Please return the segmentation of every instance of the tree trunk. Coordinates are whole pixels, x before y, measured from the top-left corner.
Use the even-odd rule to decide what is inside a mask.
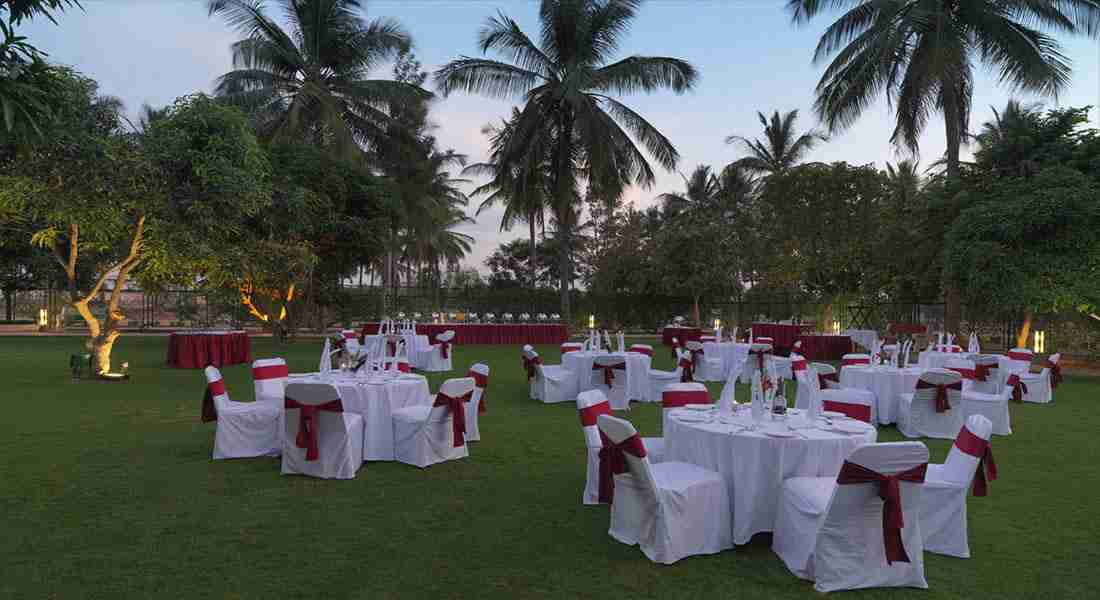
[[[961,119],[958,96],[955,88],[951,85],[943,85],[944,112],[946,139],[946,171],[948,180],[957,181],[960,176],[960,149],[965,125]],[[945,280],[945,329],[950,332],[957,332],[961,321],[961,295],[954,282]]]
[[[693,320],[696,327],[702,327],[700,311],[699,300],[700,299],[698,295],[693,295]]]
[[[12,321],[13,319],[14,297],[13,299],[14,290],[6,290],[5,293],[5,313],[7,321]]]
[[[1031,310],[1026,310],[1023,323],[1017,336],[1016,347],[1021,348],[1026,348],[1031,328],[1033,318],[1033,314]]]
[[[570,292],[569,288],[570,276],[570,257],[569,244],[572,224],[570,222],[574,180],[571,162],[572,150],[573,115],[566,110],[563,115],[559,134],[556,160],[557,164],[554,173],[554,200],[558,216],[559,238],[559,262],[560,296],[562,317],[567,323],[571,322]]]
[[[530,286],[533,291],[537,286],[537,265],[536,254],[537,250],[536,237],[536,232],[535,213],[533,212],[528,216],[529,226],[529,235],[530,233],[529,245]]]

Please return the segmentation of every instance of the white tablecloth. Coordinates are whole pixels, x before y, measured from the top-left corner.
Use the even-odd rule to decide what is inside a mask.
[[[721,376],[723,380],[728,379],[731,370],[743,364],[747,358],[750,346],[746,343],[723,342],[719,343],[715,342],[707,342],[703,344],[704,349],[704,353],[707,358],[720,358],[722,362],[722,367]]]
[[[896,368],[888,366],[853,366],[842,367],[840,373],[840,382],[843,387],[854,388],[870,391],[875,397],[873,421],[884,425],[897,422],[898,405],[901,394],[914,392],[917,380],[926,369],[919,367]]]
[[[842,335],[846,335],[855,343],[862,347],[865,352],[869,352],[875,341],[879,340],[877,331],[873,330],[859,329],[851,329],[843,332]]]
[[[311,374],[304,377],[294,377],[295,381],[317,381],[330,383],[338,388],[345,411],[358,413],[363,416],[365,425],[364,460],[394,460],[394,446],[391,416],[394,410],[417,405],[429,405],[433,403],[426,377],[415,374],[406,374],[379,384],[369,383],[366,377],[354,377],[334,372],[327,375]]]
[[[648,372],[651,367],[651,358],[644,354],[636,352],[616,353],[610,355],[625,358],[627,383],[627,396],[628,400],[644,401],[646,397],[646,390],[648,386]],[[594,360],[598,353],[589,351],[584,352],[576,351],[567,353],[562,356],[562,365],[566,369],[577,373],[578,381],[578,393],[594,389],[592,368]]]
[[[971,354],[966,352],[955,353],[935,351],[921,351],[918,357],[918,364],[925,369],[938,368],[943,368],[949,360],[956,359],[970,360]]]
[[[787,430],[788,423],[797,427],[803,423],[801,415],[792,415],[787,422],[761,421],[757,431],[743,430],[753,422],[746,409],[734,416],[726,417],[730,424],[714,420],[710,422],[683,422],[679,417],[691,411],[681,410],[671,411],[664,434],[665,444],[665,460],[691,463],[719,473],[726,482],[730,493],[734,543],[746,544],[754,534],[773,530],[783,482],[787,478],[801,476],[835,477],[846,458],[859,445],[876,442],[878,432],[871,426],[859,423],[862,432],[849,435],[816,428],[798,429],[798,434],[787,438],[769,437],[764,431]],[[845,418],[844,423],[858,423]]]

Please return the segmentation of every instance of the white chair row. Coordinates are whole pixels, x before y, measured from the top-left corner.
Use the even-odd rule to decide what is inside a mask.
[[[202,411],[202,421],[217,421],[213,454],[214,460],[282,455],[282,473],[298,473],[325,478],[352,478],[363,461],[366,429],[361,415],[344,411],[338,388],[328,383],[287,382],[288,372],[285,362],[277,358],[256,360],[252,366],[257,400],[253,402],[235,402],[230,399],[219,369],[212,366],[205,368],[207,384]],[[392,418],[396,460],[420,467],[467,456],[466,442],[481,440],[477,417],[485,411],[485,399],[490,367],[480,363],[472,366],[466,378],[447,380],[441,387],[432,406],[417,406],[394,410]]]

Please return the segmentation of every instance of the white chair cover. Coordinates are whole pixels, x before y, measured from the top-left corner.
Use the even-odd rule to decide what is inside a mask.
[[[212,459],[217,460],[235,458],[247,458],[263,456],[278,456],[280,451],[278,427],[282,410],[279,406],[271,402],[235,402],[230,399],[220,372],[216,367],[209,366],[203,371],[207,381],[207,393],[211,397],[216,417],[216,428]]]
[[[693,367],[695,376],[695,381],[705,382],[724,381],[723,366],[723,362],[721,356],[716,355],[712,356],[705,354],[704,344],[696,341],[692,341],[685,344],[694,363]]]
[[[917,389],[913,393],[901,395],[898,407],[898,430],[907,437],[929,437],[953,440],[962,426],[965,414],[961,391],[951,389],[947,390],[947,397],[951,408],[942,413],[936,412],[936,401],[937,389],[933,388]],[[958,373],[941,369],[932,369],[923,373],[918,381],[918,387],[921,381],[934,385],[953,385],[961,382],[961,377]]]
[[[966,499],[981,458],[964,452],[958,447],[964,436],[975,436],[988,443],[992,434],[992,423],[980,414],[968,417],[966,424],[951,448],[944,464],[929,464],[920,504],[920,519],[925,551],[961,558],[970,558],[968,541]]]
[[[675,351],[677,358],[677,365],[675,371],[667,371],[655,369],[650,369],[648,373],[649,384],[648,388],[649,394],[645,401],[652,402],[660,402],[664,388],[671,384],[680,382],[683,375],[683,365],[685,360],[690,360],[685,356],[685,352],[677,348]]]
[[[1012,387],[1006,387],[999,393],[993,394],[967,390],[963,392],[962,397],[965,418],[968,419],[975,415],[981,415],[991,422],[991,430],[993,434],[1004,436],[1012,434],[1009,404],[1012,394]]]
[[[286,398],[288,402],[292,400],[303,406],[318,406],[333,403],[338,410],[318,410],[313,421],[317,438],[318,456],[310,461],[308,441],[300,448],[297,443],[302,411],[299,407],[286,409],[285,428],[281,468],[281,474],[302,474],[320,478],[353,479],[362,463],[364,439],[364,423],[361,415],[343,411],[340,395],[337,388],[329,384],[291,382],[286,385]],[[304,440],[308,440],[308,435],[303,433]]]
[[[535,364],[537,390],[536,397],[544,403],[555,403],[572,401],[577,396],[578,375],[560,365]],[[539,359],[538,353],[532,350],[527,353],[530,360]]]
[[[1018,375],[1028,390],[1022,394],[1022,401],[1032,403],[1050,403],[1053,399],[1053,390],[1051,380],[1051,371],[1049,367],[1044,367],[1040,373],[1032,373],[1025,370],[1018,373]],[[1061,353],[1050,355],[1049,360],[1057,365],[1061,359]]]
[[[587,452],[586,471],[586,482],[582,497],[582,504],[589,505],[599,504],[599,454],[602,444],[596,422],[600,414],[611,414],[611,408],[605,396],[601,391],[594,389],[579,393],[576,402]]]
[[[705,384],[696,382],[676,383],[666,386],[662,393],[662,433],[667,425],[669,412],[686,405],[709,405],[713,403]]]
[[[628,472],[614,476],[615,486],[609,534],[618,541],[630,545],[637,544],[651,561],[670,565],[687,556],[715,553],[733,548],[728,492],[720,475],[688,463],[670,462],[651,464],[647,457],[639,458],[624,452]],[[619,444],[638,434],[630,422],[608,415],[600,415],[597,425],[612,443]]]
[[[593,385],[607,396],[613,410],[630,410],[629,401],[627,394],[627,382],[626,359],[620,356],[601,355],[594,358],[590,376]],[[612,386],[606,385],[604,367],[611,367],[612,381]],[[597,370],[597,366],[602,368]]]
[[[887,563],[883,538],[882,501],[875,483],[837,485],[836,478],[795,477],[785,480],[773,537],[773,550],[796,576],[814,581],[818,592],[875,587],[907,587],[928,588],[924,575],[922,532],[920,518],[921,484],[901,480],[899,484],[904,523],[901,533],[902,543],[910,562]],[[928,462],[928,449],[920,442],[865,444],[853,451],[847,461],[887,476],[903,472]]]
[[[254,384],[255,398],[256,402],[262,402],[273,405],[282,412],[285,388],[289,374],[288,368],[284,359],[280,358],[256,359],[252,364],[252,373]]]
[[[392,414],[394,432],[395,458],[400,462],[424,468],[436,463],[468,457],[468,449],[463,435],[460,445],[455,446],[454,428],[453,423],[454,416],[448,404],[436,406],[414,406],[395,410]],[[441,385],[439,393],[453,398],[460,398],[468,394],[472,397],[476,381],[472,378],[448,379]]]
[[[481,411],[482,398],[485,394],[490,372],[489,366],[483,363],[476,363],[468,370],[467,377],[475,379],[475,387],[472,399],[466,406],[466,442],[481,441],[478,417]]]
[[[332,352],[331,345],[331,341],[329,337],[325,337],[324,343],[319,363],[319,373],[329,373],[332,369],[331,356]]]
[[[429,372],[448,372],[452,370],[452,363],[455,347],[453,340],[456,333],[452,330],[448,330],[436,336],[436,343],[431,345],[422,357],[423,370]],[[446,351],[446,357],[442,356]]]

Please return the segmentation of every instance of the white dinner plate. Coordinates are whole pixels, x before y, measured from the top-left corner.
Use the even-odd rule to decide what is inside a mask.
[[[704,415],[696,413],[685,412],[677,415],[676,416],[677,419],[683,422],[703,422],[708,420],[708,417]]]
[[[713,409],[716,407],[712,404],[688,404],[681,407],[686,410],[695,411],[708,411]]]
[[[837,422],[832,425],[831,429],[838,432],[849,434],[854,434],[863,433],[867,430],[865,426],[857,422],[851,421],[845,422]]]
[[[822,411],[821,416],[828,418],[842,419],[848,417],[844,413],[833,411]]]
[[[782,438],[790,438],[796,436],[795,432],[788,430],[764,430],[763,433],[771,437]]]

